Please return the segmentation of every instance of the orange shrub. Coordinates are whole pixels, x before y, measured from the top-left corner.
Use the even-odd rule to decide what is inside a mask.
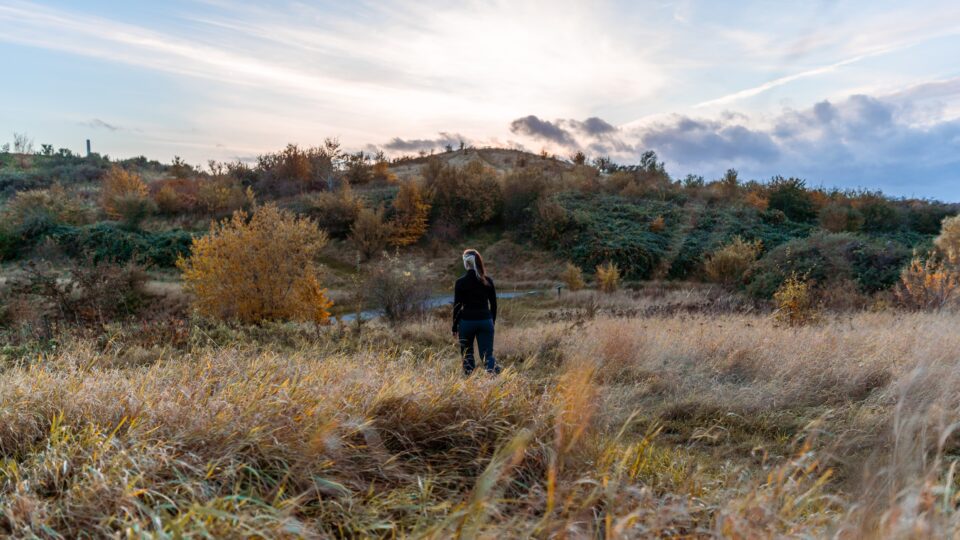
[[[620,270],[618,266],[611,261],[596,267],[596,275],[599,289],[603,292],[608,293],[613,293],[619,288]]]
[[[665,223],[664,216],[660,215],[651,222],[649,227],[650,231],[655,233],[663,231],[665,227]]]
[[[769,203],[768,199],[761,194],[755,191],[751,191],[744,197],[744,203],[760,211],[764,211],[768,209]]]
[[[792,326],[799,326],[816,322],[820,319],[810,283],[796,275],[790,275],[773,295],[776,308],[774,316],[777,321]]]
[[[914,257],[908,267],[902,271],[900,283],[896,290],[897,298],[903,306],[913,309],[940,309],[949,303],[956,295],[960,287],[960,272],[945,261],[935,256],[930,256],[924,261],[918,257]]]
[[[573,291],[577,291],[583,289],[585,285],[581,269],[575,265],[568,262],[562,275],[562,279],[568,290]]]
[[[421,189],[415,182],[405,182],[401,185],[393,205],[396,212],[396,217],[394,223],[394,231],[393,244],[400,246],[407,246],[415,243],[427,232],[429,215],[431,207],[429,203],[425,202]]]
[[[324,324],[329,318],[328,308],[332,305],[319,283],[314,261],[319,251],[327,242],[326,234],[311,221],[269,205],[260,208],[250,217],[243,211],[235,212],[232,217],[212,225],[208,235],[194,239],[190,257],[178,259],[177,266],[181,269],[186,287],[194,296],[194,307],[200,314],[225,320],[234,320],[246,323],[257,323],[267,320],[297,320]]]
[[[119,220],[128,218],[124,214],[128,212],[134,201],[148,201],[148,188],[139,175],[114,165],[104,176],[101,193],[101,205],[107,216],[112,219]]]

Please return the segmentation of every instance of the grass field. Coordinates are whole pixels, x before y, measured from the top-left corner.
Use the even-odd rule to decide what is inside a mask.
[[[434,316],[393,328],[374,322],[360,330],[333,326],[319,333],[292,325],[238,328],[194,326],[181,341],[147,337],[133,327],[94,340],[70,339],[54,350],[6,366],[0,381],[0,534],[24,537],[428,537],[499,538],[516,537],[942,537],[956,535],[957,383],[960,356],[959,316],[952,313],[868,312],[830,316],[817,325],[799,328],[777,326],[768,314],[739,309],[711,313],[701,309],[704,291],[675,289],[654,294],[621,292],[607,297],[590,292],[509,302],[498,325],[497,353],[507,369],[500,377],[462,377],[446,319]]]

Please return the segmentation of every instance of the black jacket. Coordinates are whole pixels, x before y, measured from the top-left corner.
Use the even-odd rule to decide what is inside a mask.
[[[487,284],[482,283],[474,270],[470,270],[457,280],[455,286],[453,316],[453,332],[457,332],[460,320],[479,320],[492,319],[495,323],[497,314],[497,301],[495,287],[492,278],[486,276]]]

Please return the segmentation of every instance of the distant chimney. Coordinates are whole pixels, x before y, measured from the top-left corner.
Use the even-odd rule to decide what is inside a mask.
[[[91,156],[91,143],[90,139],[87,139],[86,142],[86,156],[89,157]]]

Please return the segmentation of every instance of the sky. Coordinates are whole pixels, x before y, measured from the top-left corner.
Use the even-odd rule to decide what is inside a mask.
[[[196,165],[215,160],[249,160],[290,143],[318,146],[326,137],[337,137],[347,150],[381,149],[392,155],[457,144],[514,147],[569,156],[579,151],[630,165],[646,150],[656,150],[672,175],[698,174],[712,180],[732,166],[745,178],[764,180],[776,175],[801,177],[814,186],[880,190],[890,195],[960,201],[960,2],[953,0],[855,0],[445,1],[260,1],[196,0],[134,1],[0,0],[0,143],[23,131],[39,143],[80,151],[89,137],[95,151],[117,158],[141,155],[167,162],[177,155]]]

